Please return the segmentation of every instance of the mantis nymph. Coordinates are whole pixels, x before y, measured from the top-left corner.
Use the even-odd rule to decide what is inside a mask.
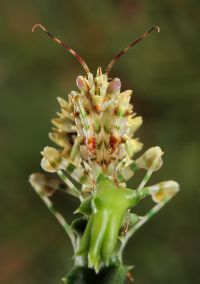
[[[139,157],[135,159],[135,155],[142,149],[142,143],[135,137],[135,133],[142,123],[142,118],[136,115],[130,102],[132,91],[128,90],[121,92],[121,82],[119,78],[110,79],[109,75],[112,67],[117,60],[134,45],[146,37],[154,30],[159,31],[159,27],[154,26],[113,58],[104,72],[99,66],[96,76],[93,76],[84,60],[66,44],[48,32],[44,26],[37,24],[32,29],[40,28],[44,31],[56,42],[61,45],[67,50],[79,61],[86,72],[86,76],[78,76],[76,80],[78,91],[72,91],[68,96],[68,101],[61,98],[57,98],[62,110],[58,113],[58,117],[52,120],[54,127],[48,137],[59,146],[59,150],[51,147],[45,147],[42,152],[43,158],[41,164],[44,171],[57,173],[59,179],[47,177],[43,174],[36,173],[31,175],[30,182],[39,195],[60,223],[70,238],[74,249],[75,265],[91,268],[97,273],[105,267],[117,262],[122,263],[122,252],[129,238],[147,221],[165,205],[179,190],[179,185],[174,181],[166,181],[150,186],[146,186],[153,172],[158,170],[162,165],[162,150],[158,146],[150,148]],[[80,200],[80,206],[75,212],[81,214],[70,225],[54,207],[50,198],[57,190],[61,190],[72,195]],[[143,216],[137,216],[132,210],[140,201],[149,196],[157,204]],[[127,188],[126,183],[136,172],[143,170],[147,172],[137,188],[133,189]]]

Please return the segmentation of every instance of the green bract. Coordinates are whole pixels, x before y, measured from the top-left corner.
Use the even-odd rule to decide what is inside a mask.
[[[117,188],[106,176],[100,175],[97,180],[97,187],[96,192],[93,197],[91,201],[92,214],[91,214],[76,254],[77,255],[83,255],[88,256],[88,266],[95,269],[98,272],[100,264],[104,263],[108,265],[111,258],[114,254],[118,239],[118,234],[124,217],[127,210],[135,205],[139,201],[140,197],[137,192],[129,189],[123,188]]]

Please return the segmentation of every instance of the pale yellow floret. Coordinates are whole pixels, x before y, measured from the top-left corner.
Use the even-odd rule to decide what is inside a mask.
[[[163,163],[162,158],[163,153],[160,147],[156,146],[157,147],[152,147],[145,152],[141,157],[136,160],[136,163],[139,168],[142,168],[147,170],[151,168],[152,171],[156,171],[160,169]]]
[[[179,184],[177,182],[173,181],[164,181],[155,186],[157,188],[154,188],[155,193],[152,194],[152,198],[154,202],[159,203],[164,201],[168,198],[173,197],[179,190]],[[152,190],[153,190],[153,186],[152,186]]]

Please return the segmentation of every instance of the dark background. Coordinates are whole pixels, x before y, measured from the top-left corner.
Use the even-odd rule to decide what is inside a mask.
[[[134,89],[133,102],[136,110],[144,119],[144,124],[138,133],[146,151],[150,146],[158,145],[165,151],[163,168],[152,177],[151,183],[169,179],[177,180],[181,186],[181,191],[164,209],[138,232],[129,243],[125,253],[125,264],[135,264],[134,275],[135,283],[141,284],[197,283],[199,278],[200,258],[200,233],[199,218],[200,196],[199,181],[200,133],[199,129],[200,97],[199,65],[200,7],[198,0],[133,1],[129,0],[96,1],[32,0],[6,1],[0,3],[0,85],[1,89],[0,112],[0,223],[0,284],[52,284],[59,283],[60,279],[72,264],[72,251],[70,243],[64,232],[29,185],[28,178],[30,173],[40,170],[40,151],[47,145],[52,145],[48,138],[48,133],[51,127],[50,120],[58,110],[57,96],[65,97],[67,93],[76,88],[75,83],[76,76],[84,73],[80,65],[59,46],[54,43],[41,31],[31,34],[31,28],[36,23],[42,23],[53,33],[68,43],[85,58],[94,74],[98,66],[105,68],[112,57],[134,39],[155,24],[160,24],[161,34],[154,34],[126,54],[113,68],[111,75],[121,78],[123,90]],[[55,200],[70,221],[73,211],[78,204],[70,197],[58,194]]]

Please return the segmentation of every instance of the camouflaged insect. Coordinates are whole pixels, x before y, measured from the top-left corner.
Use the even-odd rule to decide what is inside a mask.
[[[42,25],[36,25],[33,29],[40,27],[55,41],[63,46],[78,59],[86,72],[86,76],[78,76],[76,80],[77,90],[70,93],[67,100],[58,98],[61,109],[57,117],[52,120],[53,128],[49,136],[51,140],[57,144],[58,148],[45,147],[42,153],[43,157],[41,165],[45,171],[58,174],[60,179],[48,178],[44,174],[36,173],[31,175],[30,180],[31,184],[66,231],[72,242],[75,254],[75,265],[92,268],[98,273],[100,269],[116,261],[122,262],[122,252],[129,238],[177,193],[179,186],[175,181],[165,181],[152,186],[146,186],[150,176],[162,166],[162,150],[157,146],[151,148],[138,158],[134,157],[142,148],[142,143],[135,137],[135,133],[142,124],[142,118],[136,114],[130,101],[132,94],[131,90],[121,91],[121,82],[119,78],[110,79],[108,76],[113,65],[128,49],[144,38],[152,31],[159,28],[155,26],[121,52],[115,56],[108,66],[104,74],[99,66],[95,77],[90,71],[84,60],[66,44],[53,36]],[[74,220],[70,226],[60,214],[55,209],[49,198],[58,190],[62,190],[80,199],[80,205],[76,212],[82,215]],[[151,197],[156,204],[145,216],[138,216],[130,211],[139,202],[147,196]],[[126,183],[138,170],[145,170],[146,174],[137,188],[133,189],[126,188]],[[75,186],[74,181],[80,186]]]

